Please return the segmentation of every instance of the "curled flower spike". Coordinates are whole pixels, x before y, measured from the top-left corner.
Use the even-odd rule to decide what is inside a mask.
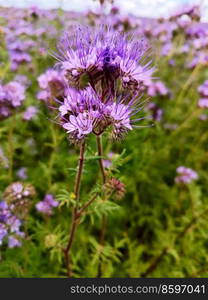
[[[43,200],[37,203],[36,206],[37,211],[41,213],[49,216],[52,215],[53,212],[52,211],[53,208],[58,206],[58,203],[54,198],[52,194],[46,194]]]
[[[154,68],[151,67],[151,61],[149,62],[143,63],[145,54],[148,49],[147,45],[143,40],[139,41],[134,40],[134,38],[115,31],[113,29],[102,26],[96,31],[84,26],[75,27],[72,35],[65,34],[58,45],[58,54],[54,55],[59,61],[59,65],[63,71],[66,79],[69,85],[81,89],[86,88],[90,83],[94,88],[100,81],[104,95],[109,91],[114,95],[115,91],[114,84],[116,79],[121,79],[124,87],[140,89],[145,83],[151,79]]]

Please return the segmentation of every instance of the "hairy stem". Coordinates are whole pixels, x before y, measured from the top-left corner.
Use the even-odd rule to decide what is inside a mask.
[[[106,178],[105,172],[103,164],[103,158],[102,160],[103,154],[102,141],[101,136],[97,136],[96,138],[97,144],[97,149],[99,158],[100,156],[99,160],[99,164],[102,177],[102,181],[104,185],[105,184]]]
[[[75,236],[75,234],[77,227],[79,223],[78,208],[80,194],[80,190],[81,180],[83,170],[84,162],[85,142],[83,142],[80,147],[80,153],[77,171],[74,190],[75,198],[76,203],[74,209],[73,209],[71,226],[69,234],[69,237],[67,245],[65,249],[63,249],[66,265],[67,271],[67,275],[68,277],[72,277],[72,271],[71,264],[70,251],[72,247]]]
[[[102,156],[103,158],[103,152],[101,136],[97,136],[97,148],[99,159],[99,164],[100,170],[102,177],[102,181],[103,185],[105,184],[106,180],[105,169],[104,171],[103,161]],[[103,215],[102,218],[101,228],[100,233],[100,237],[99,242],[101,246],[104,246],[106,230],[107,226],[107,219],[105,215]],[[100,259],[98,267],[98,272],[97,277],[101,277],[102,275],[102,264],[101,259]]]

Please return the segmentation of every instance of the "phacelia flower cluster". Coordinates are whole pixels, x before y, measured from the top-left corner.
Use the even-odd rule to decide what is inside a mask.
[[[23,85],[16,81],[12,81],[4,85],[0,84],[0,120],[6,118],[11,115],[14,110],[15,109],[20,106],[21,106],[23,101],[25,98],[25,88]]]
[[[150,102],[149,104],[148,102],[147,109],[152,113],[152,117],[155,121],[160,122],[162,120],[163,114],[163,109],[160,108],[156,103],[152,102]]]
[[[192,182],[193,181],[198,179],[198,175],[195,171],[190,168],[187,168],[183,166],[181,166],[177,168],[176,171],[178,174],[179,175],[175,178],[175,182],[178,183],[188,184]]]
[[[121,138],[124,134],[135,126],[134,123],[142,119],[132,119],[141,109],[141,104],[138,95],[145,86],[152,78],[152,74],[155,69],[150,66],[151,61],[145,62],[144,56],[148,48],[144,41],[138,41],[123,34],[101,26],[98,30],[92,30],[86,27],[77,27],[71,37],[65,34],[58,45],[59,53],[55,56],[59,61],[58,65],[62,72],[68,87],[65,91],[65,97],[61,102],[59,98],[60,105],[59,109],[62,127],[67,130],[72,141],[79,142],[92,132],[96,135],[100,135],[106,130],[110,128],[114,138]],[[118,90],[119,83],[121,81],[122,91]]]
[[[48,216],[52,215],[53,211],[53,208],[57,207],[59,203],[55,200],[53,195],[51,194],[46,194],[43,200],[37,203],[36,206],[37,211],[45,215],[49,215]]]
[[[12,210],[10,206],[4,201],[1,201],[0,204],[0,246],[4,244],[4,243],[8,245],[9,248],[19,247],[22,243],[21,242],[22,238],[24,238],[24,232],[21,231],[20,228],[22,224],[20,220],[14,215]]]

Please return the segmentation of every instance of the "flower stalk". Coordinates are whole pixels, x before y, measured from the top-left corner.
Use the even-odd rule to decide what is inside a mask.
[[[77,172],[75,182],[75,186],[74,190],[75,198],[76,203],[74,209],[73,209],[71,226],[69,234],[69,236],[66,248],[64,249],[63,250],[65,258],[66,267],[67,271],[67,275],[69,278],[72,277],[72,271],[71,262],[70,251],[74,241],[75,235],[76,230],[79,223],[79,219],[81,215],[81,214],[78,213],[78,207],[80,195],[80,191],[81,181],[84,163],[85,143],[84,141],[80,146],[80,154],[79,159]]]

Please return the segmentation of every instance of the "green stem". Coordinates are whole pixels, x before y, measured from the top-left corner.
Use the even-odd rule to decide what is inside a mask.
[[[13,174],[13,164],[14,152],[14,148],[13,137],[16,120],[16,118],[15,114],[11,117],[10,122],[10,123],[8,135],[8,150],[9,166],[9,171],[8,173],[9,181],[12,182]]]
[[[97,148],[99,159],[99,164],[100,170],[102,177],[102,181],[103,185],[105,184],[106,180],[106,176],[103,164],[103,158],[102,160],[103,154],[103,150],[101,136],[97,136],[96,138],[97,144]],[[102,217],[102,218],[100,234],[99,242],[101,246],[102,247],[103,247],[105,242],[105,238],[107,226],[107,218],[104,214]],[[97,276],[99,279],[102,275],[102,262],[100,258],[98,268],[98,272]],[[105,199],[106,198],[103,198],[103,202]]]
[[[82,177],[84,163],[85,143],[84,141],[80,146],[80,154],[79,159],[77,172],[76,176],[75,183],[74,191],[76,204],[73,210],[72,216],[72,220],[69,235],[68,241],[65,249],[63,249],[64,254],[65,258],[67,273],[68,278],[72,277],[72,271],[71,262],[70,251],[72,247],[74,241],[75,235],[76,230],[79,223],[78,207],[80,194],[81,179]]]

